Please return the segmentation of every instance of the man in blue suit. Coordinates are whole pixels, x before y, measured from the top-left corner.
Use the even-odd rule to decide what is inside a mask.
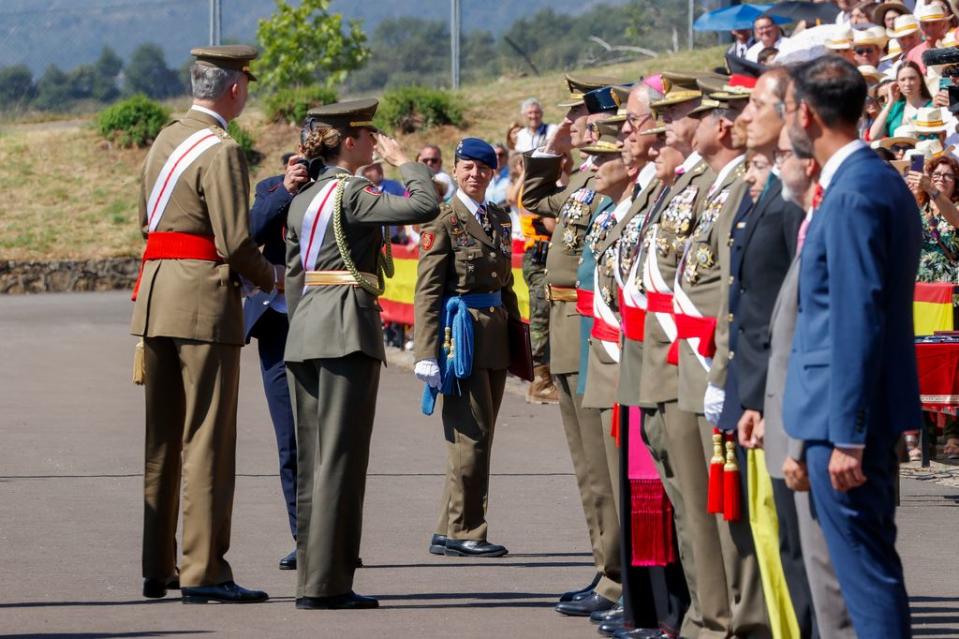
[[[284,359],[284,352],[288,329],[286,301],[281,286],[270,293],[259,292],[247,298],[244,305],[244,319],[246,340],[256,337],[265,393],[276,436],[279,458],[279,472],[292,536],[296,538],[296,492],[297,460],[294,421]],[[285,245],[284,232],[289,205],[301,186],[310,181],[307,166],[296,163],[300,156],[289,156],[286,161],[284,174],[268,178],[256,184],[254,203],[250,212],[250,229],[255,242],[263,247],[263,255],[271,263],[285,270]],[[296,554],[295,550],[279,561],[280,570],[296,570]]]
[[[800,261],[798,315],[787,374],[783,415],[788,435],[803,442],[813,501],[858,637],[910,637],[909,609],[901,562],[895,548],[896,528],[894,523],[896,467],[895,445],[902,432],[921,426],[918,383],[913,341],[912,302],[920,245],[920,220],[915,201],[901,177],[858,139],[856,127],[868,88],[855,67],[839,57],[826,56],[793,68],[784,110],[793,145],[810,144],[822,171],[811,221],[799,229]]]

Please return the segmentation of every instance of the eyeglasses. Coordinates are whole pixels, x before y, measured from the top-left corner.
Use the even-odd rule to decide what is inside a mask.
[[[795,154],[792,149],[781,149],[777,148],[774,152],[774,161],[777,166],[781,166],[787,159]]]
[[[857,55],[863,56],[868,55],[873,52],[873,47],[856,47],[853,52]]]
[[[626,121],[633,129],[637,128],[643,124],[643,123],[652,118],[651,114],[638,115],[633,113],[627,113],[626,117]]]
[[[938,172],[933,172],[930,176],[932,180],[955,181],[956,177],[952,173]]]

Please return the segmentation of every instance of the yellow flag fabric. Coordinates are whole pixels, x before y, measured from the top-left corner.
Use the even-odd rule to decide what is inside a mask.
[[[914,295],[914,326],[916,335],[932,335],[938,331],[954,331],[953,310],[952,302],[954,286],[949,283],[917,283]]]
[[[747,484],[749,504],[749,518],[760,570],[763,589],[773,639],[799,639],[800,635],[798,624],[783,570],[779,548],[779,525],[773,497],[772,482],[766,467],[764,453],[761,449],[749,449],[747,453]]]

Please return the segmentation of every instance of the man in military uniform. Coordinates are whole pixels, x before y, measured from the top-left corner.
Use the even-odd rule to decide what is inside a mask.
[[[698,477],[685,485],[687,502],[693,509],[706,511],[709,462],[714,455],[714,424],[706,419],[704,401],[708,404],[707,381],[710,374],[723,377],[714,367],[725,367],[726,361],[715,360],[716,317],[726,305],[722,302],[720,237],[724,243],[743,196],[748,198],[748,185],[744,180],[744,140],[734,133],[734,121],[745,105],[750,93],[712,78],[701,78],[698,85],[708,95],[691,115],[701,120],[692,143],[716,175],[699,210],[680,263],[674,299],[679,371],[677,429],[685,433],[695,428],[700,437],[701,446],[698,473],[693,469],[679,479]],[[757,560],[747,515],[725,512],[708,516],[715,520],[717,535],[703,541],[704,551],[722,555],[730,614],[728,631],[731,636],[771,637]],[[731,451],[725,448],[725,472],[730,472]]]
[[[285,357],[293,379],[298,451],[297,502],[297,609],[377,608],[378,600],[354,594],[352,587],[360,543],[366,476],[380,370],[385,356],[380,310],[376,299],[383,291],[383,273],[391,274],[392,262],[383,226],[429,222],[436,215],[437,203],[428,167],[410,161],[393,139],[378,134],[372,122],[378,101],[369,99],[327,105],[309,111],[307,127],[311,130],[302,146],[306,158],[326,164],[314,182],[295,197],[288,213],[286,295],[291,319]],[[374,146],[384,160],[399,168],[410,196],[406,198],[381,193],[355,172],[372,161]]]
[[[549,364],[549,304],[546,298],[545,267],[551,234],[556,221],[552,218],[521,210],[520,217],[525,244],[525,250],[522,265],[522,272],[529,291],[529,319],[530,337],[534,369],[534,380],[529,384],[526,396],[527,403],[558,404],[558,392],[552,379]]]
[[[680,553],[691,601],[681,629],[681,636],[726,637],[730,617],[722,560],[717,543],[707,543],[717,535],[715,521],[698,502],[692,492],[705,494],[706,485],[698,427],[678,429],[678,369],[667,357],[677,333],[673,315],[672,289],[683,248],[694,227],[697,212],[716,174],[691,146],[700,121],[688,115],[701,103],[702,95],[694,76],[663,73],[665,98],[652,104],[665,121],[665,146],[687,156],[676,172],[678,177],[662,203],[655,222],[647,225],[642,238],[646,258],[639,267],[647,302],[640,381],[639,404],[646,407],[643,432],[673,507]]]
[[[572,604],[596,594],[600,600],[615,601],[621,596],[620,557],[617,509],[609,476],[599,410],[583,408],[581,398],[577,393],[580,361],[580,318],[576,311],[576,272],[589,222],[603,198],[591,188],[594,176],[586,161],[573,172],[568,185],[564,188],[557,185],[561,170],[562,157],[567,151],[585,146],[590,142],[587,124],[605,115],[590,114],[582,98],[587,92],[612,84],[604,80],[566,76],[570,93],[569,100],[560,105],[569,109],[554,138],[543,152],[527,153],[522,206],[531,211],[556,218],[556,225],[552,234],[545,272],[550,305],[549,338],[551,372],[559,392],[560,410],[587,523],[597,573],[592,582],[583,588],[565,593],[559,604]]]
[[[142,167],[138,214],[147,242],[136,290],[131,332],[142,337],[146,411],[146,443],[144,480],[143,595],[162,598],[169,588],[182,587],[183,603],[264,601],[268,594],[236,586],[225,555],[229,547],[235,475],[236,418],[241,346],[244,342],[240,275],[267,292],[274,287],[274,271],[250,237],[248,222],[249,180],[243,152],[226,132],[228,122],[240,114],[246,102],[250,63],[257,51],[248,45],[192,49],[196,61],[191,68],[193,108],[161,130]],[[176,536],[183,473],[183,557],[178,580]]]
[[[488,498],[490,462],[496,419],[501,404],[510,360],[508,321],[522,321],[513,287],[511,223],[509,213],[484,199],[496,162],[494,148],[478,138],[466,138],[457,145],[453,174],[458,187],[451,204],[441,206],[439,217],[422,228],[414,305],[416,332],[416,377],[427,384],[428,401],[433,401],[437,393],[442,393],[442,420],[448,451],[447,469],[436,530],[430,541],[430,553],[451,556],[500,557],[508,552],[505,547],[487,542],[486,510]],[[463,328],[464,322],[472,326],[473,340]]]

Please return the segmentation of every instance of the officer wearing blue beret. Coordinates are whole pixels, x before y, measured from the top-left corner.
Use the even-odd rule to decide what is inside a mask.
[[[429,546],[430,553],[451,556],[500,557],[508,552],[505,547],[487,542],[486,506],[488,497],[490,458],[496,418],[501,404],[510,360],[508,319],[520,320],[511,267],[511,226],[509,213],[484,198],[497,164],[495,150],[486,142],[476,138],[465,138],[457,145],[453,175],[459,188],[449,203],[441,204],[439,216],[422,228],[414,306],[416,377],[425,383],[423,412],[431,415],[437,394],[442,394],[442,421],[449,454],[438,522]]]

